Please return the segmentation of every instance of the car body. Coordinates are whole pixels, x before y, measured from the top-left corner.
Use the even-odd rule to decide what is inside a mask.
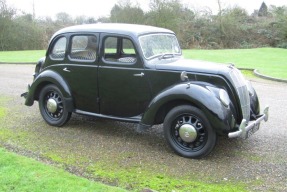
[[[24,94],[27,106],[33,105],[34,101],[38,101],[41,114],[47,123],[54,126],[62,126],[70,119],[71,113],[75,113],[123,121],[138,123],[138,131],[143,131],[154,125],[163,123],[164,134],[169,144],[179,155],[192,158],[200,158],[210,153],[215,145],[217,135],[227,135],[232,138],[237,137],[246,138],[259,129],[260,121],[268,119],[268,108],[265,108],[264,113],[260,115],[259,101],[255,91],[249,82],[245,80],[240,71],[232,65],[226,65],[194,60],[183,59],[181,50],[174,32],[167,29],[141,25],[123,24],[92,24],[65,28],[55,33],[52,37],[45,57],[39,60],[36,66],[33,83],[28,88],[28,92]]]

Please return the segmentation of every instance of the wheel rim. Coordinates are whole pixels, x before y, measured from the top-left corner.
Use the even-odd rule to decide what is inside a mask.
[[[45,112],[52,120],[59,120],[63,115],[64,110],[63,101],[60,95],[55,91],[49,91],[45,96],[44,104]]]
[[[199,118],[193,115],[188,114],[184,114],[179,116],[173,121],[171,131],[171,137],[175,144],[183,150],[185,151],[192,152],[198,151],[204,147],[207,141],[207,132],[205,126]]]

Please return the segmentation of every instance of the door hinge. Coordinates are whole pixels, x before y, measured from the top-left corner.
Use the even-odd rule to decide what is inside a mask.
[[[98,96],[97,101],[97,103],[100,103],[100,98]]]

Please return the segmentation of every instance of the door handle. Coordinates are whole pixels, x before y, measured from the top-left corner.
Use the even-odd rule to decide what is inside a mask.
[[[71,72],[68,68],[64,68],[63,71],[67,72]]]
[[[135,77],[143,77],[144,75],[144,73],[142,72],[139,74],[134,74]]]

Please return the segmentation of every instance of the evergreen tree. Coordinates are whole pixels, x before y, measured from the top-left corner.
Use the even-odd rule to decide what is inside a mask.
[[[266,2],[262,2],[261,6],[259,10],[258,15],[260,17],[266,17],[268,13],[268,9],[266,4],[264,3]]]

